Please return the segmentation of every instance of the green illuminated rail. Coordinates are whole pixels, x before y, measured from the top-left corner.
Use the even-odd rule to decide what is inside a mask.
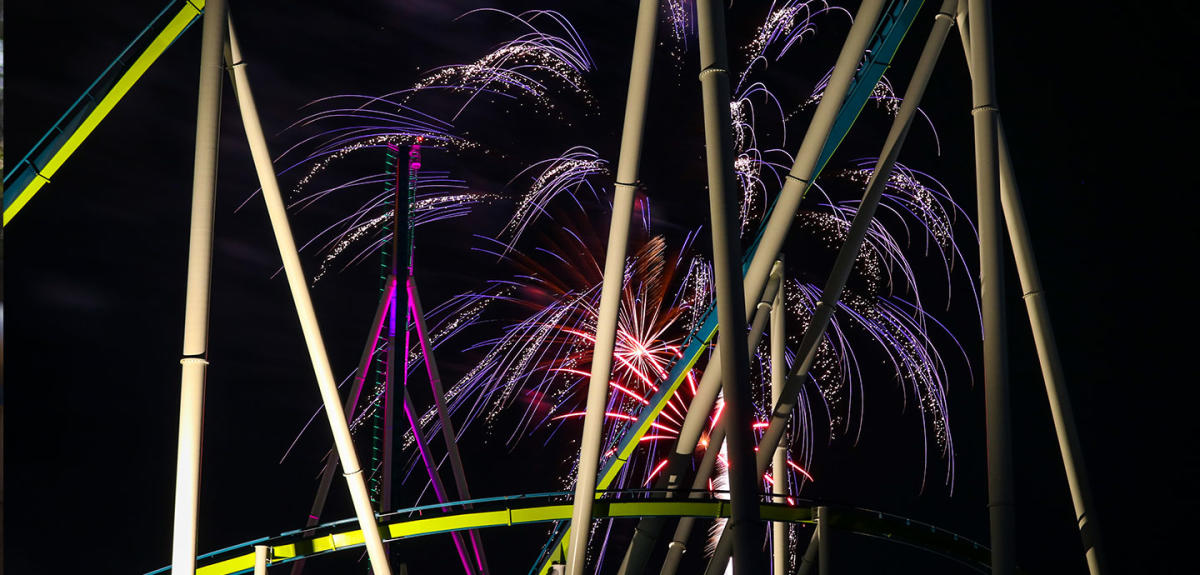
[[[570,493],[562,492],[437,504],[397,511],[380,518],[381,531],[388,542],[457,531],[568,520],[571,515]],[[363,535],[354,518],[307,529],[289,532],[273,538],[261,538],[200,556],[196,565],[196,575],[228,575],[253,571],[254,547],[262,544],[269,548],[269,566],[363,547]],[[990,555],[987,547],[948,531],[917,521],[880,512],[854,508],[832,507],[829,521],[832,528],[912,546],[946,557],[986,573]],[[673,517],[728,518],[730,508],[727,500],[663,499],[597,500],[593,508],[595,518]],[[808,503],[801,506],[767,503],[760,506],[762,520],[794,523],[813,523],[815,505]],[[156,575],[169,573],[169,565],[145,575]],[[471,504],[475,509],[465,510],[465,504]]]
[[[48,183],[57,171],[166,49],[195,21],[202,12],[206,0],[171,0],[151,22],[99,76],[56,123],[10,171],[4,178],[3,207],[3,224],[7,225],[41,187]],[[172,14],[171,8],[178,5],[178,10]],[[141,49],[140,55],[130,60]]]

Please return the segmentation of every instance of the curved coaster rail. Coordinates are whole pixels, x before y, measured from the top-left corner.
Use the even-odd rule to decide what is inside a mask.
[[[551,492],[426,505],[398,511],[379,517],[385,540],[392,541],[465,530],[562,521],[571,518],[572,492]],[[196,575],[228,575],[252,572],[254,564],[254,546],[265,545],[269,548],[269,566],[363,547],[363,536],[356,519],[351,518],[307,529],[290,531],[275,537],[264,537],[198,556]],[[942,556],[984,573],[989,572],[989,549],[982,544],[929,524],[882,512],[850,507],[831,507],[830,526],[840,531],[863,535],[911,546]],[[730,509],[728,500],[666,499],[635,498],[647,492],[608,492],[610,498],[595,501],[594,518],[629,518],[651,516],[676,517],[728,518]],[[814,523],[815,503],[805,502],[800,506],[764,502],[761,507],[762,520],[794,523]],[[168,574],[168,565],[145,575]]]

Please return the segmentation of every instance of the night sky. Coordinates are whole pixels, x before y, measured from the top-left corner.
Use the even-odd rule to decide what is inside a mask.
[[[1193,142],[1195,96],[1187,87],[1195,69],[1184,34],[1200,22],[1189,3],[1158,2],[1154,11],[1126,3],[996,3],[995,27],[998,94],[1114,572],[1181,573],[1200,501],[1193,488],[1200,482],[1200,419],[1194,414],[1197,237]],[[171,47],[49,183],[4,231],[5,566],[9,573],[143,573],[169,564],[186,260],[200,34],[198,24]],[[284,463],[279,458],[320,402],[263,205],[231,89],[226,80],[220,156],[198,553],[302,527],[330,437],[322,414]],[[300,140],[302,132],[287,129],[314,99],[337,94],[379,95],[408,86],[430,67],[468,62],[514,34],[498,17],[453,18],[482,4],[467,0],[333,3],[264,1],[232,6],[265,132],[275,155]],[[889,382],[871,402],[860,441],[818,442],[813,483],[802,495],[908,515],[987,543],[981,362],[967,298],[958,293],[946,320],[955,325],[978,375],[973,387],[960,359],[950,393],[959,474],[953,493],[939,482],[945,464],[931,460],[929,485],[922,491],[919,419],[901,411],[901,396]],[[12,166],[156,12],[160,1],[58,5],[25,1],[6,5],[5,164]],[[450,166],[477,191],[499,191],[531,159],[584,143],[615,162],[637,3],[624,0],[602,4],[504,3],[504,9],[555,8],[573,20],[599,68],[589,79],[601,112],[591,113],[571,94],[555,100],[571,124],[521,109],[508,118],[475,112],[460,121],[514,160],[474,164],[434,151],[426,162]],[[1013,265],[1008,266],[1019,565],[1032,573],[1085,573],[1070,500]],[[659,49],[643,180],[658,217],[689,227],[703,222],[702,134],[694,39],[682,65]],[[903,161],[937,176],[974,216],[970,94],[960,43],[952,30],[923,107],[939,130],[940,157],[928,128],[914,127]],[[481,426],[461,442],[475,497],[553,490],[577,426],[563,428],[546,449],[544,433],[512,450]],[[505,213],[500,205],[482,208],[468,219],[418,229],[418,274],[427,308],[479,283],[495,262],[466,249]],[[377,297],[377,268],[369,262],[321,281],[311,292],[337,378],[355,365]],[[810,85],[831,64],[848,26],[844,18],[828,18],[814,38],[768,70],[777,93]],[[838,558],[846,571],[882,573],[966,572],[941,558],[854,538]],[[524,573],[544,540],[545,525],[483,532],[494,573]],[[444,572],[457,563],[447,536],[394,544],[394,553],[416,573]],[[887,74],[902,93],[938,3],[929,2]],[[875,154],[888,124],[877,120],[852,135],[833,163]],[[331,201],[291,217],[297,238],[307,238],[347,207]],[[731,38],[744,39],[766,7],[738,1],[730,18]],[[327,518],[352,516],[340,479],[331,496]],[[352,556],[310,562],[310,573],[334,572],[360,558]],[[449,382],[470,365],[448,350],[442,366]],[[410,505],[421,488],[415,479],[399,488],[400,506]],[[799,124],[786,145],[793,153],[802,138]],[[306,271],[313,272],[319,257],[305,252]],[[607,215],[590,219],[596,230],[607,229]]]

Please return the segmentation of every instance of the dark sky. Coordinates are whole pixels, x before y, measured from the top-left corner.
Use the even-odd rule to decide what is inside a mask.
[[[1158,3],[1154,12],[1131,4],[998,4],[995,23],[999,97],[1112,560],[1121,572],[1179,573],[1200,483],[1194,355],[1195,182],[1182,176],[1194,162],[1191,72],[1183,31],[1200,22],[1184,2]],[[199,35],[198,25],[174,45],[5,231],[5,564],[10,573],[145,572],[169,563],[185,270]],[[276,462],[319,401],[284,279],[261,200],[233,210],[258,187],[228,84],[223,113],[199,542],[200,552],[298,528],[307,512],[328,433],[319,419],[294,458]],[[474,2],[361,2],[347,8],[332,3],[270,1],[233,6],[265,130],[275,154],[298,138],[286,129],[310,100],[339,93],[382,94],[409,85],[428,67],[468,61],[511,33],[489,28],[486,19],[451,22]],[[25,1],[6,6],[6,164],[13,165],[161,6],[158,1],[63,6]],[[805,493],[906,514],[986,542],[982,385],[951,384],[960,476],[953,496],[939,486],[920,492],[920,470],[908,453],[918,444],[891,445],[886,426],[901,419],[878,399],[863,442],[817,449],[825,478]],[[1009,266],[1019,563],[1033,573],[1084,573],[1073,531],[1071,506],[1016,280]],[[564,133],[614,159],[635,5],[626,0],[595,6],[535,4],[564,11],[574,21],[600,67],[593,82],[605,113],[568,129],[542,120],[516,146],[557,146]],[[973,211],[969,92],[958,39],[951,35],[924,107],[938,127],[944,154],[917,157]],[[374,270],[367,266],[319,283],[312,293],[335,371],[344,376],[356,361],[376,296]],[[464,449],[476,497],[553,489],[554,462],[478,434]],[[496,573],[524,572],[543,540],[543,527],[484,533]],[[846,552],[844,565],[880,572],[954,572],[951,564],[927,556],[862,542],[872,558]],[[654,106],[659,114],[681,119],[695,106],[694,47],[681,72],[659,51],[657,82],[693,99]],[[477,277],[429,257],[426,303],[441,301]],[[699,121],[678,120],[668,127],[696,143],[679,145],[668,134],[648,137],[658,165],[672,165],[674,153],[701,147]],[[418,573],[436,572],[436,561],[452,553],[445,537],[397,546]],[[902,90],[935,6],[926,6],[888,76]],[[669,171],[647,160],[643,171],[653,197],[674,206]],[[815,66],[798,57],[771,66],[776,79],[825,70],[833,56]],[[498,186],[515,171],[475,165],[464,169],[479,187]],[[805,58],[835,50],[846,27],[829,21]],[[299,238],[309,234],[332,206],[292,217]],[[445,225],[431,230],[432,243],[458,244],[469,231]],[[334,490],[331,517],[350,516],[343,492]],[[928,135],[914,130],[913,146],[929,148]],[[738,2],[733,9],[759,15],[754,3]],[[744,31],[752,16],[734,17],[730,25]]]

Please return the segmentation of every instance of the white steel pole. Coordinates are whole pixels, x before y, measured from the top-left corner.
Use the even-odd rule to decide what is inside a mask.
[[[1010,419],[1011,405],[1008,378],[1004,285],[1003,231],[1001,221],[997,140],[998,109],[996,103],[992,49],[991,7],[989,0],[971,0],[968,5],[973,115],[975,138],[978,227],[980,242],[980,290],[983,321],[983,348],[990,528],[992,574],[1009,575],[1015,572],[1015,526]]]
[[[1000,199],[1017,269],[1048,396],[1056,432],[1090,575],[1101,575],[1107,571],[1098,516],[1092,496],[1078,431],[1073,414],[1045,297],[1028,229],[1002,122],[997,120]],[[961,0],[956,16],[959,23],[959,34],[970,65],[971,49],[966,0]]]
[[[727,438],[729,483],[731,512],[723,534],[733,539],[733,571],[735,575],[759,574],[762,570],[760,516],[758,494],[761,481],[754,470],[753,403],[748,381],[749,355],[744,343],[745,318],[740,236],[736,221],[738,186],[734,166],[730,103],[730,88],[725,31],[724,6],[720,1],[698,0],[696,4],[701,83],[713,253],[714,280],[719,331],[718,346],[722,353],[720,368],[725,407],[723,413]]]
[[[233,70],[237,98],[249,144],[288,282],[334,440],[342,465],[359,525],[362,530],[371,568],[378,575],[391,575],[377,520],[372,510],[370,499],[326,352],[302,267],[287,217],[286,208],[279,188],[246,73],[246,65],[242,60],[236,36],[230,21],[229,32],[230,66]]]
[[[829,82],[799,149],[793,166],[780,192],[780,197],[767,223],[744,281],[745,316],[750,317],[768,279],[770,271],[779,255],[784,240],[815,170],[820,153],[831,132],[838,112],[848,93],[851,81],[868,44],[883,6],[883,0],[866,0],[855,15],[854,23],[840,53]],[[719,370],[706,370],[698,389],[698,395],[708,389],[712,399],[708,404],[710,409],[720,387]],[[710,363],[718,362],[720,351],[718,347],[710,359]],[[704,385],[708,373],[715,373],[709,387]],[[698,424],[706,424],[707,409]],[[688,423],[685,419],[684,430],[688,430]]]
[[[779,279],[779,286],[770,307],[770,365],[772,404],[777,404],[783,392],[787,373],[786,356],[786,322],[784,269],[783,260],[779,259],[770,277]],[[773,575],[785,575],[788,567],[788,523],[775,521],[772,526]],[[788,491],[786,467],[787,447],[782,440],[776,448],[772,464],[772,491],[775,495],[774,502],[778,503],[784,501]]]
[[[390,307],[391,297],[391,290],[396,289],[396,278],[390,275],[380,296],[363,351],[351,385],[351,390],[346,399],[343,408],[349,424],[353,419],[356,406],[357,406],[371,360],[374,355],[381,332],[385,314]],[[317,525],[323,513],[328,494],[332,486],[334,474],[339,464],[338,452],[334,449],[328,456],[310,512],[305,524],[306,529]],[[291,575],[302,575],[307,560],[302,557],[292,563]]]
[[[270,548],[265,545],[254,545],[254,575],[266,575],[269,562],[269,554]]]
[[[225,0],[212,0],[207,5],[203,21],[193,180],[193,189],[183,343],[179,426],[172,550],[172,572],[176,575],[192,575],[194,571],[202,442],[211,276],[212,245],[220,118],[221,78],[221,60],[225,29]]]
[[[658,0],[641,0],[638,14],[621,145],[614,191],[613,207],[598,314],[596,339],[580,448],[580,458],[575,485],[566,570],[567,575],[583,575],[599,464],[605,407],[610,379],[619,309],[623,285],[628,236],[636,187],[654,52],[657,21]]]
[[[876,23],[884,6],[883,0],[865,0],[859,9],[831,74],[830,80],[818,105],[772,213],[766,225],[743,283],[744,294],[757,294],[768,279],[769,272],[779,254],[795,214],[814,176],[821,151],[831,132],[839,110],[848,95],[850,84],[870,40]],[[662,569],[662,575],[670,575],[677,571],[694,518],[682,518],[677,527]],[[708,390],[714,398],[721,381],[714,376],[711,387],[703,385],[709,373],[717,370],[706,370],[693,403]],[[755,297],[749,296],[744,298],[746,316],[750,314]],[[720,443],[710,438],[710,449],[719,449]],[[721,352],[718,347],[709,363],[717,361]],[[724,436],[722,424],[714,433]],[[694,485],[703,481],[698,475]]]
[[[694,476],[689,498],[699,498],[711,495],[706,489],[709,478],[714,470],[717,456],[726,437],[725,433],[726,427],[722,422],[715,426],[710,434],[707,447]],[[659,575],[676,575],[683,555],[687,550],[686,546],[697,518],[693,517],[681,517],[678,523],[672,539],[668,546],[668,551]]]
[[[768,279],[770,270],[779,253],[792,221],[808,186],[808,181],[794,174],[808,174],[809,179],[815,170],[820,152],[831,132],[837,113],[848,94],[849,85],[868,43],[883,5],[882,0],[867,0],[860,8],[831,75],[831,79],[818,106],[798,152],[792,169],[780,193],[780,197],[766,226],[744,281],[744,290],[747,318],[752,314],[758,296]],[[699,431],[706,423],[707,415],[720,388],[719,370],[705,370],[693,402],[703,396],[707,401],[698,405],[707,407],[702,416],[694,420],[686,419],[680,437],[699,438]],[[713,351],[710,363],[714,364],[720,359],[720,348]]]
[[[1001,202],[1018,273],[1047,392],[1052,415],[1088,566],[1091,575],[1102,575],[1106,570],[1100,531],[1081,445],[1073,414],[1045,297],[1010,157],[1002,122],[998,122],[1000,182]]]

